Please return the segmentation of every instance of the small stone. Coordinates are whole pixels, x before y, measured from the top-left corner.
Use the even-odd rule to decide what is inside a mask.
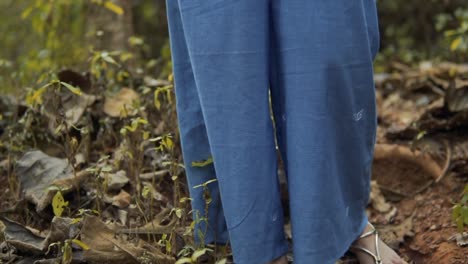
[[[119,190],[129,182],[129,178],[126,176],[126,172],[124,170],[120,170],[115,173],[109,173],[105,176],[104,175],[100,177],[108,177],[107,178],[107,186],[108,190]]]

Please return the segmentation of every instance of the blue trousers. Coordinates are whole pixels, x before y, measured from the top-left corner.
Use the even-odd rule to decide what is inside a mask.
[[[194,220],[206,217],[208,221],[199,221],[195,226],[194,236],[197,243],[231,243],[235,264],[264,264],[284,254],[289,250],[283,227],[284,219],[278,180],[276,142],[283,160],[288,183],[294,262],[300,264],[330,264],[339,259],[363,230],[368,220],[365,212],[370,190],[370,179],[377,123],[373,62],[379,47],[379,35],[375,0],[166,0],[176,97],[176,104],[182,152],[192,204]],[[214,162],[204,166],[197,166],[192,162],[208,160],[211,156]],[[202,187],[193,188],[206,182],[207,192]],[[272,116],[268,106],[271,94]],[[208,192],[211,202],[206,204]]]

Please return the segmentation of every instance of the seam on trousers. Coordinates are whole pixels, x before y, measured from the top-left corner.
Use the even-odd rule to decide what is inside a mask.
[[[227,229],[230,230],[231,230],[237,227],[243,223],[251,213],[252,212],[257,199],[257,197],[255,197],[255,198],[251,204],[250,208],[248,209],[246,214],[239,220],[238,219],[236,224],[235,222],[232,226],[227,226]]]

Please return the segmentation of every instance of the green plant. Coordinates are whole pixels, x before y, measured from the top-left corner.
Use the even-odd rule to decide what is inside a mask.
[[[195,250],[194,249],[192,254],[187,254],[187,256],[182,257],[177,260],[175,264],[190,264],[197,263],[197,261],[200,257],[204,255],[209,251],[214,251],[211,249],[207,248],[203,248],[201,249]]]
[[[461,200],[453,206],[452,215],[452,220],[456,223],[458,232],[463,232],[465,225],[468,225],[468,184],[466,184],[464,189],[463,191]]]
[[[212,198],[208,187],[208,184],[218,181],[216,179],[212,179],[207,181],[202,184],[194,186],[193,188],[198,188],[202,187],[203,189],[203,198],[205,203],[204,214],[203,218],[199,219],[205,221],[205,229],[201,235],[199,231],[199,233],[200,241],[203,243],[200,245],[203,249],[204,245],[204,238],[207,232],[208,227],[209,223],[208,219],[209,215],[208,216],[209,210],[209,206],[212,202]],[[208,164],[210,163],[205,163]]]
[[[464,7],[459,7],[450,13],[445,12],[440,14],[436,16],[436,20],[435,27],[437,31],[443,34],[441,40],[441,42],[444,47],[443,52],[449,60],[464,62],[468,57],[468,8]]]
[[[171,176],[172,181],[174,185],[173,200],[174,207],[169,214],[176,213],[177,221],[173,229],[169,235],[164,234],[162,238],[159,242],[159,244],[164,246],[167,252],[175,253],[173,246],[176,242],[175,228],[179,226],[184,223],[185,217],[184,210],[181,205],[180,198],[182,196],[181,193],[179,180],[177,175],[178,169],[181,165],[177,160],[177,158],[175,155],[175,148],[171,133],[167,133],[160,136],[153,138],[148,141],[153,142],[157,145],[153,149],[161,153],[165,153],[166,158],[162,163],[163,166],[168,166],[168,170]]]
[[[58,248],[58,250],[61,254],[61,264],[68,264],[72,263],[72,243],[80,247],[84,250],[89,250],[89,246],[87,245],[83,242],[75,238],[71,239],[66,239],[65,241],[61,242],[62,241],[55,242],[50,244],[46,253],[47,254],[49,253],[50,249],[54,246]]]

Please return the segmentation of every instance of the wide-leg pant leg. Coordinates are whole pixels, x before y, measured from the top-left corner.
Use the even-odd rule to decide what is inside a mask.
[[[191,62],[189,57],[181,19],[178,1],[174,0],[167,0],[166,5],[169,28],[171,53],[175,85],[176,105],[182,153],[191,201],[193,218],[196,222],[194,229],[194,238],[197,245],[201,245],[202,240],[205,244],[210,243],[227,243],[229,239],[222,206],[219,194],[218,182],[212,182],[207,185],[211,201],[208,205],[208,216],[205,211],[206,205],[203,188],[192,188],[195,186],[217,178],[212,164],[207,165],[202,167],[192,166],[192,161],[201,161],[206,160],[210,157],[211,153],[197,87],[195,81]],[[208,221],[208,226],[206,221],[202,220],[205,217]]]
[[[272,14],[273,24],[270,37],[273,44],[270,55],[272,59],[271,80],[273,109],[277,126],[278,142],[285,165],[289,191],[294,261],[299,264],[308,263],[330,264],[339,259],[363,230],[367,222],[365,210],[369,195],[371,169],[376,133],[377,121],[375,95],[373,79],[373,62],[378,46],[378,34],[375,0],[333,0],[321,1],[299,0],[272,0]]]
[[[286,253],[288,246],[283,229],[283,210],[281,206],[277,173],[277,161],[272,120],[269,113],[268,86],[268,65],[269,25],[268,0],[179,0],[182,26],[188,51],[189,59],[184,58],[178,62],[176,54],[174,65],[181,67],[190,61],[191,68],[180,70],[175,69],[176,90],[179,89],[179,98],[185,98],[187,106],[191,103],[188,98],[193,96],[193,100],[199,100],[202,114],[212,155],[235,263],[240,264],[259,264],[268,262]],[[189,75],[190,70],[193,74],[198,96],[186,93],[184,85],[193,85],[185,82]],[[192,117],[186,116],[186,111],[180,111],[181,125]],[[186,148],[196,148],[196,145],[188,145],[188,140],[197,140],[186,135]],[[174,44],[172,52],[177,53],[181,47]],[[192,181],[195,175],[189,176]],[[183,104],[178,109],[183,109]]]

